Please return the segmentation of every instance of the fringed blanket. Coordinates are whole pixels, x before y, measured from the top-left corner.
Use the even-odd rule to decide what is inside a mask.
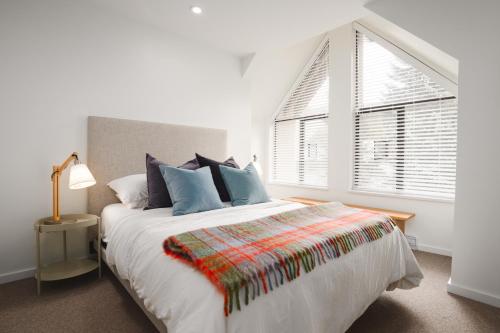
[[[197,230],[170,237],[164,241],[164,249],[167,254],[193,265],[209,278],[212,283],[224,294],[224,311],[226,316],[231,313],[234,306],[240,311],[240,297],[244,297],[245,305],[263,292],[267,293],[287,281],[291,281],[299,276],[302,270],[308,273],[319,264],[325,263],[351,251],[359,245],[376,240],[393,231],[393,224],[389,217],[375,213],[347,207],[333,203],[306,207],[248,222]]]

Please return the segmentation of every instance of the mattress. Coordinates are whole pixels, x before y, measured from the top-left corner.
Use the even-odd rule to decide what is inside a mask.
[[[223,311],[223,295],[196,269],[164,254],[162,244],[167,237],[196,229],[243,222],[302,207],[303,205],[279,200],[261,204],[228,208],[182,216],[172,216],[170,209],[132,210],[118,204],[107,206],[102,213],[104,239],[108,242],[106,257],[108,264],[114,265],[119,276],[127,281],[143,301],[146,308],[165,324],[169,333],[186,332],[344,332],[366,309],[375,299],[389,287],[411,288],[419,284],[422,274],[413,254],[399,228],[376,241],[365,244],[344,255],[313,270],[261,297],[225,318]]]
[[[172,216],[172,208],[161,208],[150,210],[144,210],[141,208],[133,209],[127,208],[124,204],[120,203],[114,203],[106,206],[103,210],[101,214],[101,218],[102,240],[107,243],[107,236],[110,230],[112,230],[113,226],[122,222],[126,220],[131,217],[138,216],[148,216],[152,217],[156,216],[163,217],[168,217]],[[228,202],[224,202],[225,209],[231,207],[231,204]]]
[[[125,220],[129,217],[143,214],[144,211],[141,209],[131,209],[127,208],[124,204],[120,203],[117,203],[108,205],[104,208],[101,214],[101,224],[102,240],[107,243],[107,236],[110,230],[117,224]],[[159,214],[161,209],[163,211],[161,213],[171,217],[171,208],[164,208],[157,210]]]

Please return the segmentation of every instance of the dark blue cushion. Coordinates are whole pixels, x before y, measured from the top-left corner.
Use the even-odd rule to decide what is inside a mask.
[[[173,214],[174,216],[223,208],[224,206],[220,198],[212,179],[212,175],[209,167],[205,167],[195,170],[187,170],[164,165],[160,165],[159,167],[169,192],[173,205]]]
[[[219,162],[202,156],[196,153],[196,157],[198,164],[199,162],[200,167],[204,167],[209,166],[211,170],[214,183],[216,187],[219,194],[221,200],[224,202],[230,201],[230,198],[221,175],[220,172],[219,165],[222,165],[239,169],[239,167],[232,156],[227,159],[227,160],[223,162]]]
[[[153,157],[152,155],[146,153],[146,171],[147,175],[148,197],[148,206],[144,209],[152,209],[168,207],[172,207],[172,202],[164,180],[159,168],[160,165],[168,165]],[[199,165],[196,159],[194,159],[183,164],[179,168],[191,170],[199,169]]]
[[[247,205],[271,201],[261,181],[257,171],[251,162],[246,168],[242,170],[221,165],[219,166],[224,183],[228,192],[233,206]]]

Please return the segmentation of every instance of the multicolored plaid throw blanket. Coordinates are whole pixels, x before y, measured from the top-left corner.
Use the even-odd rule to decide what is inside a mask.
[[[257,296],[283,284],[285,280],[290,281],[300,276],[301,271],[310,272],[319,264],[325,263],[351,251],[359,245],[376,240],[393,231],[393,224],[389,217],[371,212],[331,203],[322,205],[306,207],[244,223],[201,229],[172,236],[165,240],[164,247],[166,254],[182,260],[194,266],[207,276],[210,280],[224,295],[224,311],[226,316],[231,313],[234,306],[240,311],[240,297],[244,297],[244,301],[246,305]]]

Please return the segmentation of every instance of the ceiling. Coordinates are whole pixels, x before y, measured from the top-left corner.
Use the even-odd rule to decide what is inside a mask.
[[[235,55],[240,56],[275,48],[287,46],[327,31],[365,15],[368,11],[362,6],[368,0],[212,0],[91,0],[97,3],[127,15],[133,18],[172,32],[187,38],[205,43],[227,51]],[[197,5],[203,8],[203,14],[199,16],[193,15],[189,10],[192,5]]]

